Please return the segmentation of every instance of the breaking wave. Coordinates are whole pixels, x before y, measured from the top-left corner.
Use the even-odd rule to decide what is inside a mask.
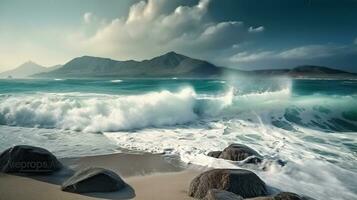
[[[238,94],[234,87],[230,87],[227,91],[214,95],[199,95],[190,86],[175,92],[165,90],[138,95],[132,95],[122,96],[118,95],[78,94],[74,93],[62,94],[53,94],[45,93],[28,95],[10,95],[0,97],[0,124],[5,125],[28,127],[55,128],[88,132],[106,132],[176,125],[191,123],[202,120],[228,118],[238,118],[250,121],[256,119],[268,124],[272,124],[282,129],[295,130],[294,125],[328,131],[357,131],[357,104],[354,97],[349,96],[337,97],[310,96],[306,97],[292,97],[290,89],[286,88],[276,91],[270,91],[242,94]]]

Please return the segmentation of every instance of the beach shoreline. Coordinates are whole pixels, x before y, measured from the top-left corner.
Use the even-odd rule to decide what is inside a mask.
[[[38,175],[30,175],[8,174],[0,173],[0,199],[13,200],[24,199],[28,200],[57,199],[123,199],[172,199],[174,200],[191,199],[187,193],[191,180],[200,173],[203,169],[195,166],[181,164],[177,157],[169,157],[163,154],[137,153],[117,153],[115,154],[92,156],[88,156],[76,158],[64,158],[59,160],[65,165],[63,170],[48,176]],[[61,191],[61,183],[71,175],[71,171],[76,171],[87,167],[100,167],[111,170],[120,175],[129,186],[129,188],[122,191],[105,193],[98,193],[78,194]]]

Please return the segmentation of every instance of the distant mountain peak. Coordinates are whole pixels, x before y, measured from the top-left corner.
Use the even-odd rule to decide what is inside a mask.
[[[29,65],[34,66],[41,66],[42,68],[42,66],[38,64],[33,61],[30,60],[26,62],[20,65],[19,64],[19,68],[21,66],[31,66]]]
[[[163,55],[170,56],[184,56],[174,51],[169,51],[171,52],[167,52],[167,53]]]
[[[167,53],[160,56],[155,57],[148,61],[153,62],[154,62],[161,65],[170,66],[176,66],[182,62],[182,61],[186,59],[190,59],[190,58],[181,54],[179,54],[173,51],[171,51]]]
[[[171,52],[168,52],[160,56],[155,57],[153,58],[161,57],[176,58],[181,58],[185,59],[186,58],[190,58],[186,56],[178,53],[174,51],[169,51]]]
[[[27,77],[33,74],[46,71],[47,68],[43,66],[37,64],[31,61],[28,61],[11,70],[1,73],[0,72],[0,77],[6,77],[10,76],[16,78],[22,78]]]

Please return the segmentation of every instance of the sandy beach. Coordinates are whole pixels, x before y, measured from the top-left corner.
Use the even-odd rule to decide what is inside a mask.
[[[59,160],[67,167],[59,172],[48,176],[29,176],[10,174],[0,174],[0,200],[17,200],[21,199],[32,200],[45,200],[52,199],[56,200],[83,199],[146,199],[144,200],[170,199],[174,200],[191,199],[187,194],[187,192],[190,182],[201,170],[196,167],[183,165],[180,161],[174,158],[158,154],[140,153],[120,153],[116,154],[74,158],[67,158]],[[123,191],[107,193],[99,193],[77,194],[61,191],[60,184],[76,170],[87,167],[102,167],[111,170],[121,175],[120,176],[131,186]]]

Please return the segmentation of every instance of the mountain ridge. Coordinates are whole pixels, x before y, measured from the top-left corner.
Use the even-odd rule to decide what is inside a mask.
[[[122,61],[118,61],[107,58],[85,56],[74,58],[59,69],[46,73],[37,74],[36,77],[103,77],[119,76],[124,77],[135,77],[139,76],[146,77],[184,77],[188,76],[191,77],[214,76],[221,75],[224,68],[218,67],[206,61],[192,58],[173,52],[169,52],[163,55],[155,57],[151,59],[139,61],[132,60]]]

